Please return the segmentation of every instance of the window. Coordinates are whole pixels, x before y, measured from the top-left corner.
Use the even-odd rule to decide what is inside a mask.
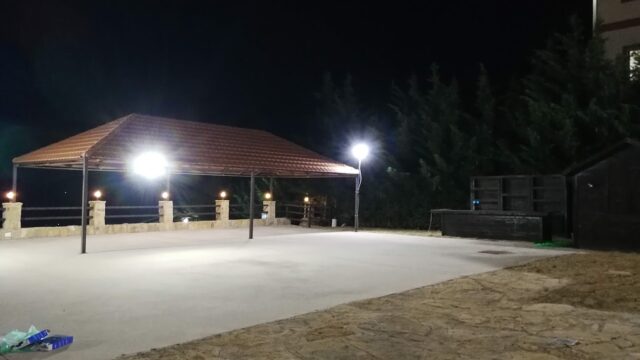
[[[635,80],[640,78],[640,45],[634,45],[624,48],[624,53],[628,66],[628,70],[631,78]]]
[[[637,69],[639,62],[640,50],[631,50],[628,52],[629,62],[629,70],[632,71]]]

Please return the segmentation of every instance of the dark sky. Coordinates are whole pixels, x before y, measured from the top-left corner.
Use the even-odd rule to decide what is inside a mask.
[[[531,51],[542,46],[551,33],[568,28],[569,15],[576,14],[589,23],[591,0],[513,0],[329,1],[80,1],[0,1],[0,109],[2,177],[6,179],[10,158],[52,140],[67,136],[111,119],[133,112],[269,129],[281,135],[303,134],[315,111],[314,92],[320,89],[323,72],[330,71],[340,78],[351,72],[357,93],[366,104],[378,109],[385,106],[392,80],[403,82],[413,73],[426,76],[431,63],[439,63],[444,73],[457,76],[463,87],[474,85],[479,63],[483,62],[498,85],[525,71]]]

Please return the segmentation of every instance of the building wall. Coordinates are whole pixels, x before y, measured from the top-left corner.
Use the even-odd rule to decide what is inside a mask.
[[[640,49],[640,0],[594,0],[596,9],[597,17],[602,23],[601,28],[603,36],[607,41],[606,46],[607,54],[612,58],[622,55],[627,56],[629,51],[635,48]]]
[[[588,168],[581,171],[574,176],[574,210],[574,239],[580,247],[587,248],[640,249],[640,186],[640,146],[631,146]]]

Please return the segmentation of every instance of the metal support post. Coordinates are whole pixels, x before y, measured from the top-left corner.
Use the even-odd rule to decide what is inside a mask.
[[[249,218],[249,239],[253,239],[253,228],[254,208],[255,186],[255,176],[253,172],[251,173],[250,184],[250,200],[249,213],[250,211]]]
[[[12,192],[15,194],[17,194],[17,165],[13,165],[12,180]],[[14,195],[14,198],[10,201],[15,203],[17,195]]]
[[[81,238],[81,253],[84,254],[86,253],[86,247],[87,225],[87,216],[88,194],[88,160],[87,155],[83,156],[82,185],[82,204],[81,208],[82,213],[81,218],[82,233]]]

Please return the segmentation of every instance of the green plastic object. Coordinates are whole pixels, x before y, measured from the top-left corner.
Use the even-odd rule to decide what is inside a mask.
[[[40,332],[35,326],[31,325],[31,327],[25,332],[17,330],[13,330],[8,333],[0,339],[0,354],[6,354],[21,351],[15,347],[24,341],[31,336],[36,334]]]
[[[563,248],[572,247],[573,243],[569,240],[564,240],[558,239],[560,240],[555,240],[546,242],[536,243],[535,246],[539,248]]]

